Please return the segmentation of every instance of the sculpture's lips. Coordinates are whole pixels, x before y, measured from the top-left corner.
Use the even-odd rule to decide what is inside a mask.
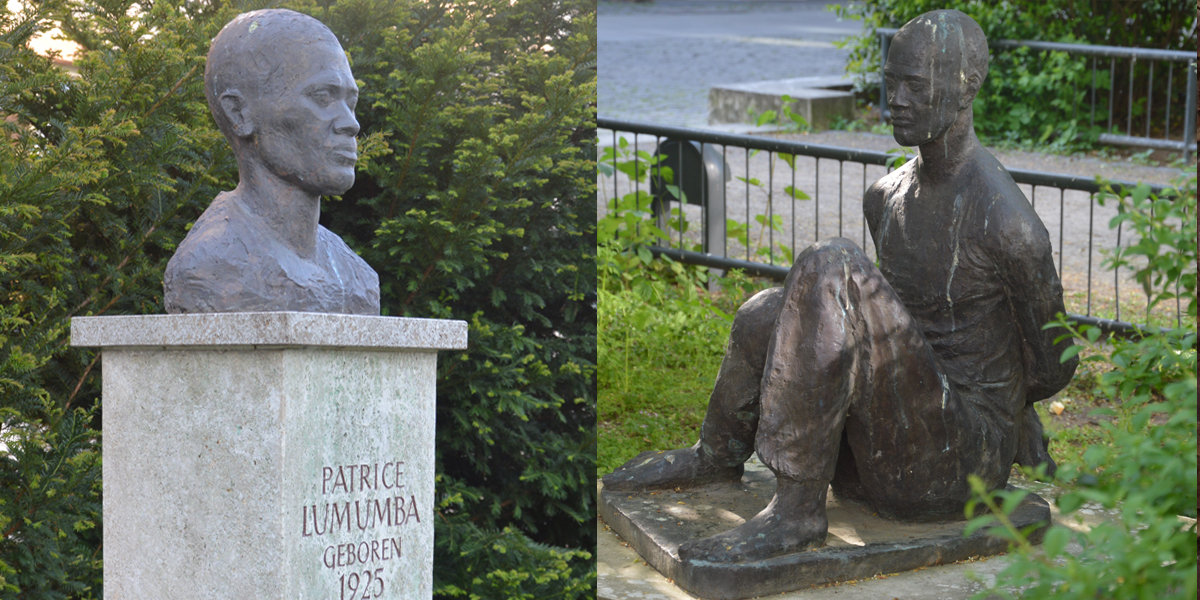
[[[335,158],[337,162],[345,164],[347,166],[353,166],[357,160],[357,154],[356,149],[350,148],[336,148],[331,153]]]

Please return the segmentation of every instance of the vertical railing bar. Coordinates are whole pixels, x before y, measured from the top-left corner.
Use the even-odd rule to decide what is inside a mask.
[[[636,193],[638,186],[638,177],[640,170],[640,158],[636,152],[637,136],[640,135],[636,132],[630,132],[634,138],[635,151],[634,158],[634,180],[631,185],[635,190],[634,202],[635,210],[640,211],[640,200]],[[636,231],[639,240],[641,235],[642,220],[637,220]],[[661,166],[656,162],[655,166],[658,167],[659,182],[662,183],[661,174]],[[661,138],[656,135],[656,148]],[[655,225],[657,225],[657,215],[654,215],[655,219]],[[648,176],[651,166],[647,165]],[[648,208],[653,209],[653,201]],[[669,237],[667,241],[669,247]]]
[[[1094,233],[1094,210],[1095,202],[1094,193],[1089,193],[1089,225],[1088,246],[1087,269],[1087,287],[1086,316],[1091,316],[1092,268],[1092,257]]]
[[[661,170],[665,161],[665,156],[654,163],[652,177],[655,177],[662,187],[665,183]],[[662,136],[655,134],[655,143],[656,153],[663,143]],[[655,219],[655,226],[661,225],[658,215],[654,215]],[[666,242],[669,248],[670,239],[668,234]],[[636,139],[637,133],[634,133],[635,137],[635,151],[636,153]],[[669,197],[664,193],[662,197],[664,198]],[[635,174],[639,171],[635,168]],[[660,211],[662,203],[660,201]],[[655,244],[659,243],[656,239]],[[653,198],[652,205],[653,207]]]
[[[1037,184],[1031,184],[1031,194],[1030,199],[1031,207],[1036,214],[1036,190]]]
[[[750,177],[750,170],[749,166],[750,148],[743,148],[745,152],[745,173],[744,177],[745,183],[745,204],[746,208],[745,212],[746,252],[746,260],[751,261],[750,242]]]
[[[819,157],[814,157],[815,159],[814,165],[815,179],[814,202],[814,242],[819,242],[819,198],[820,194],[819,179],[820,175],[819,166]]]
[[[862,248],[865,254],[867,247],[866,241],[867,233],[867,225],[865,215],[865,211],[862,216]],[[867,180],[867,163],[862,163],[863,170],[862,187],[862,192],[861,197],[865,197],[865,193],[867,190],[866,180]]]
[[[796,233],[796,228],[795,209],[796,205],[795,190],[795,181],[796,171],[795,167],[797,155],[793,154],[790,164],[792,174],[791,179],[792,192],[789,194],[791,209],[791,250],[792,254],[790,258],[789,265],[795,262],[796,254],[796,245],[795,241]]]
[[[1096,78],[1096,58],[1092,56],[1091,60],[1092,72],[1091,95],[1091,107],[1090,126],[1094,128],[1095,104]]]
[[[1063,257],[1065,250],[1063,245],[1064,237],[1065,204],[1064,199],[1065,190],[1060,188],[1060,218],[1059,222],[1060,228],[1060,233],[1058,249],[1059,249],[1059,264],[1058,273],[1061,281],[1063,277]]]
[[[1134,72],[1136,64],[1136,57],[1131,57],[1130,60],[1129,86],[1128,91],[1128,96],[1127,129],[1127,135],[1131,136],[1132,114],[1133,87],[1134,85]]]
[[[701,242],[700,247],[701,251],[710,251],[707,249],[708,241],[708,231],[709,223],[708,218],[710,206],[710,191],[707,183],[708,179],[707,175],[707,166],[704,161],[706,142],[700,142],[700,163],[701,167],[700,180],[700,216],[701,228],[700,232]]]
[[[770,265],[774,265],[773,260],[773,227],[774,223],[773,218],[773,183],[774,161],[775,159],[773,151],[768,151],[768,202],[767,221],[766,225],[768,229],[769,254],[768,255]]]
[[[614,154],[613,152],[614,159],[613,170],[613,189],[614,199],[619,199],[620,197],[618,190],[618,174],[619,172],[616,168],[616,154],[619,149],[616,129],[612,130]]]
[[[1168,84],[1165,103],[1166,113],[1164,121],[1164,139],[1170,141],[1170,119],[1171,99],[1173,68],[1173,63],[1169,61],[1167,63],[1168,75]]]
[[[725,231],[726,233],[723,237],[723,241],[722,256],[728,256],[728,226],[726,225]],[[722,167],[725,168],[728,164],[726,159],[728,145],[722,145]],[[723,202],[723,210],[722,219],[727,222],[728,220],[728,202]],[[722,181],[720,185],[725,186],[724,181]],[[729,196],[723,196],[727,198]],[[728,190],[723,190],[724,192]]]
[[[1120,321],[1120,307],[1121,299],[1119,291],[1119,265],[1114,265],[1114,285],[1115,307],[1115,320]],[[1119,223],[1118,225],[1116,245],[1116,250],[1118,253],[1120,249],[1122,228],[1123,223]]]
[[[1152,109],[1153,72],[1154,68],[1154,61],[1149,61],[1148,90],[1147,92],[1145,137],[1150,138],[1150,125]]]
[[[839,217],[838,226],[839,237],[843,237],[843,188],[844,180],[843,173],[844,161],[839,160]]]
[[[684,206],[686,200],[683,189],[684,176],[683,161],[683,157],[685,144],[690,146],[689,140],[681,140],[678,146],[679,150],[677,161],[678,167],[675,178],[675,184],[679,192],[678,204],[679,222],[678,228],[679,234],[679,249],[684,251]],[[668,209],[667,216],[668,231],[666,232],[668,237],[668,248],[670,239],[669,231],[670,223],[670,212]],[[701,153],[701,177],[703,174],[703,159]]]
[[[1193,58],[1186,63],[1187,96],[1185,102],[1183,139],[1184,143],[1183,158],[1185,163],[1190,161],[1192,143],[1196,141],[1195,133],[1197,92],[1196,88],[1197,64]]]
[[[1110,92],[1108,106],[1108,121],[1107,132],[1112,133],[1112,124],[1114,105],[1115,73],[1115,56],[1110,59]]]

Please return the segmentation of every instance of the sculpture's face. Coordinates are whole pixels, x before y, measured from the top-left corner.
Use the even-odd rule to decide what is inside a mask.
[[[357,154],[356,135],[360,128],[354,114],[358,91],[344,53],[335,40],[326,43],[288,48],[296,52],[282,58],[277,73],[273,74],[268,88],[256,102],[253,110],[256,134],[253,143],[264,166],[275,175],[315,195],[338,195],[349,189],[354,183]]]
[[[897,35],[889,53],[884,72],[888,103],[891,110],[894,137],[902,146],[919,146],[942,136],[956,120],[963,95],[963,88],[959,81],[961,74],[945,67],[950,61],[942,56],[931,37],[927,43],[921,38],[919,29],[906,35]]]

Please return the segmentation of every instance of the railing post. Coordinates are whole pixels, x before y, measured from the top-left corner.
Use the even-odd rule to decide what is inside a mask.
[[[1194,58],[1188,64],[1188,76],[1187,83],[1188,89],[1185,109],[1184,140],[1183,158],[1185,163],[1190,162],[1192,144],[1196,142],[1195,131],[1196,126],[1197,94],[1197,83],[1196,74],[1197,64]]]
[[[725,197],[727,176],[724,158],[713,144],[703,144],[702,158],[707,184],[706,188],[707,198],[704,232],[705,246],[709,254],[722,257],[726,257],[726,222]],[[724,270],[714,269],[709,272],[716,277],[724,275]]]

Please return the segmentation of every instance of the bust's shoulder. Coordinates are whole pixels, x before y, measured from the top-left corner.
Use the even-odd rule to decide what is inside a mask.
[[[872,183],[864,193],[864,210],[881,210],[888,198],[902,194],[916,182],[916,159],[910,159],[904,164]]]
[[[258,305],[262,299],[253,290],[242,284],[248,279],[256,280],[264,269],[267,253],[258,251],[256,242],[263,238],[255,232],[244,210],[226,194],[220,194],[196,221],[169,261],[164,274],[164,301],[168,312],[225,312],[234,308],[226,300],[235,301],[245,305]]]
[[[255,235],[249,214],[227,192],[218,195],[210,205],[196,221],[179,246],[175,256],[187,259],[203,259],[230,253],[245,254],[251,252],[247,246],[260,238]]]
[[[983,238],[995,246],[1013,251],[1023,251],[1049,245],[1048,231],[1029,201],[1013,179],[1011,175],[991,153],[982,148],[980,154],[963,176],[970,188],[978,207],[977,218]]]
[[[341,237],[322,226],[318,226],[318,239],[321,247],[331,262],[340,272],[352,274],[354,278],[366,289],[378,290],[379,280],[378,275],[370,265],[352,249],[347,244]]]

